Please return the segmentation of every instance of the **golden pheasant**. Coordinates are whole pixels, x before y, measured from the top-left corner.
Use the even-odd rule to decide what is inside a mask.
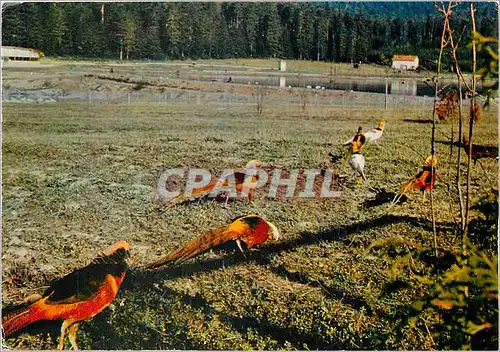
[[[227,179],[228,175],[222,175],[221,177],[225,181],[219,184],[219,178],[216,177],[212,178],[211,182],[203,187],[197,188],[192,191],[191,195],[187,196],[183,194],[179,195],[176,199],[179,202],[192,198],[201,198],[210,195],[213,190],[216,186],[228,186],[229,183]],[[245,179],[247,175],[246,170],[256,170],[261,166],[261,162],[258,160],[251,160],[246,164],[245,169],[234,170],[234,178],[236,191],[240,194],[243,190],[245,185]],[[251,176],[250,181],[251,183],[255,183],[258,179],[258,174],[256,174]],[[248,191],[248,199],[251,201],[253,198],[253,190],[251,187]],[[230,195],[226,195],[225,199],[226,204]]]
[[[77,351],[76,334],[80,322],[92,318],[110,305],[117,294],[125,275],[127,267],[126,260],[129,256],[129,244],[123,240],[116,243],[97,257],[87,266],[71,273],[52,283],[41,297],[33,303],[19,306],[2,316],[2,329],[5,337],[32,323],[43,320],[62,320],[61,334],[59,338],[58,349],[62,350],[66,331],[68,330],[69,339],[73,348]]]
[[[275,225],[256,215],[246,215],[235,219],[229,225],[212,230],[204,234],[197,239],[190,241],[183,247],[174,251],[165,257],[146,266],[146,268],[156,268],[167,263],[179,264],[194,257],[199,254],[229,241],[235,241],[243,255],[244,253],[241,242],[244,242],[248,248],[261,244],[269,239],[275,241],[279,239],[279,233]]]
[[[409,181],[402,186],[398,194],[397,193],[392,202],[393,204],[397,203],[404,193],[411,189],[420,189],[423,193],[425,199],[425,191],[433,189],[435,185],[436,179],[437,157],[431,155],[425,160],[425,165],[421,171],[414,177]]]
[[[353,143],[357,143],[359,150],[363,147],[366,141],[366,138],[362,132],[362,128],[361,125],[358,129],[357,133],[350,139],[343,144],[343,146],[348,146],[348,144],[351,148]]]
[[[356,153],[360,151],[364,147],[366,143],[366,139],[362,131],[362,127],[360,126],[355,136],[351,138],[349,147],[348,151],[346,155],[346,159],[348,159],[352,153]]]
[[[478,159],[485,158],[498,158],[498,146],[486,146],[474,144],[470,145],[469,140],[464,133],[463,138],[463,142],[462,144],[467,155],[471,152],[471,158],[474,162],[475,165]]]

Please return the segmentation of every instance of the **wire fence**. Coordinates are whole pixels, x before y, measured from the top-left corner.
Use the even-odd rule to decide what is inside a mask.
[[[423,96],[412,96],[349,91],[321,90],[314,89],[292,88],[281,89],[277,88],[260,87],[249,93],[237,93],[229,91],[205,91],[174,89],[165,88],[162,92],[155,92],[148,90],[129,91],[125,92],[88,90],[84,91],[66,91],[54,89],[36,90],[3,90],[2,95],[3,102],[35,103],[77,102],[91,104],[129,104],[144,103],[159,104],[234,105],[256,104],[259,95],[264,95],[263,100],[265,104],[280,105],[302,105],[322,107],[327,106],[349,108],[372,107],[402,108],[423,109],[431,109],[433,105],[433,97]]]

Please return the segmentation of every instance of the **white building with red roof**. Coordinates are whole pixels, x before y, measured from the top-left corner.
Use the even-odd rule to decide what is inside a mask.
[[[414,70],[418,68],[419,64],[419,60],[418,56],[406,55],[394,55],[392,58],[392,68],[394,69],[405,70]]]

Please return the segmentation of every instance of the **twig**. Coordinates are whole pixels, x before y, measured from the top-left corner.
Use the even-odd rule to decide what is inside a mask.
[[[475,101],[476,81],[475,77],[476,71],[476,42],[477,41],[473,40],[472,45],[472,51],[473,67],[472,78],[471,101],[469,121],[469,149],[467,167],[467,176],[466,195],[465,216],[465,220],[463,234],[463,240],[465,244],[467,236],[469,220],[470,194],[471,172],[472,172],[471,163],[473,140],[473,128],[475,113]],[[472,23],[472,27],[473,37],[476,32],[475,13],[475,9],[473,3],[470,3],[470,7]]]
[[[454,44],[453,39],[453,33],[450,27],[448,31],[450,37],[452,52],[451,50],[451,55],[455,65],[455,71],[457,78],[458,94],[459,98],[458,113],[458,119],[459,123],[458,130],[458,139],[462,138],[462,102],[461,71],[459,61],[457,55],[457,50],[465,32],[466,26],[464,26],[458,39],[456,44]],[[460,149],[458,152],[456,170],[456,186],[458,194],[459,205],[460,211],[461,231],[464,231],[465,221],[464,208],[460,174],[461,156]],[[465,250],[465,241],[463,244],[463,250]],[[450,158],[451,156],[452,150],[450,150]]]
[[[488,176],[488,174],[484,168],[482,164],[479,160],[477,160],[477,164],[478,162],[481,167],[483,171],[485,176],[490,184],[491,184],[491,180]]]
[[[435,142],[436,120],[436,106],[438,97],[439,87],[439,77],[441,70],[442,59],[444,48],[450,43],[450,39],[446,37],[447,30],[449,26],[449,22],[448,19],[451,13],[452,1],[450,0],[448,6],[447,10],[443,4],[439,10],[444,14],[444,23],[441,38],[441,44],[438,60],[435,89],[434,103],[432,117],[432,124],[431,147],[431,156],[433,160],[435,156]],[[431,213],[433,229],[434,247],[435,256],[438,257],[437,244],[437,234],[435,214],[434,204],[433,187],[430,189],[431,209]],[[434,175],[435,171],[434,163],[432,161],[431,166],[431,177]]]
[[[434,341],[431,333],[425,320],[423,318],[424,325],[428,334],[428,335],[430,338],[430,339],[434,346],[436,346],[436,345],[435,341]]]

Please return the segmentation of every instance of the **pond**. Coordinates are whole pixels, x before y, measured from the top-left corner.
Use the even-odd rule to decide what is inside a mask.
[[[411,96],[434,96],[434,91],[432,87],[427,85],[423,80],[419,80],[412,78],[390,78],[386,79],[378,77],[326,77],[307,75],[289,76],[265,75],[242,75],[226,73],[215,73],[210,75],[180,75],[175,78],[177,78],[195,81],[212,81],[241,84],[269,86],[294,87],[325,89],[360,92],[385,93],[387,84],[388,94]],[[443,81],[443,84],[447,85],[447,89],[457,89],[457,84]],[[461,87],[465,90],[465,86]]]

